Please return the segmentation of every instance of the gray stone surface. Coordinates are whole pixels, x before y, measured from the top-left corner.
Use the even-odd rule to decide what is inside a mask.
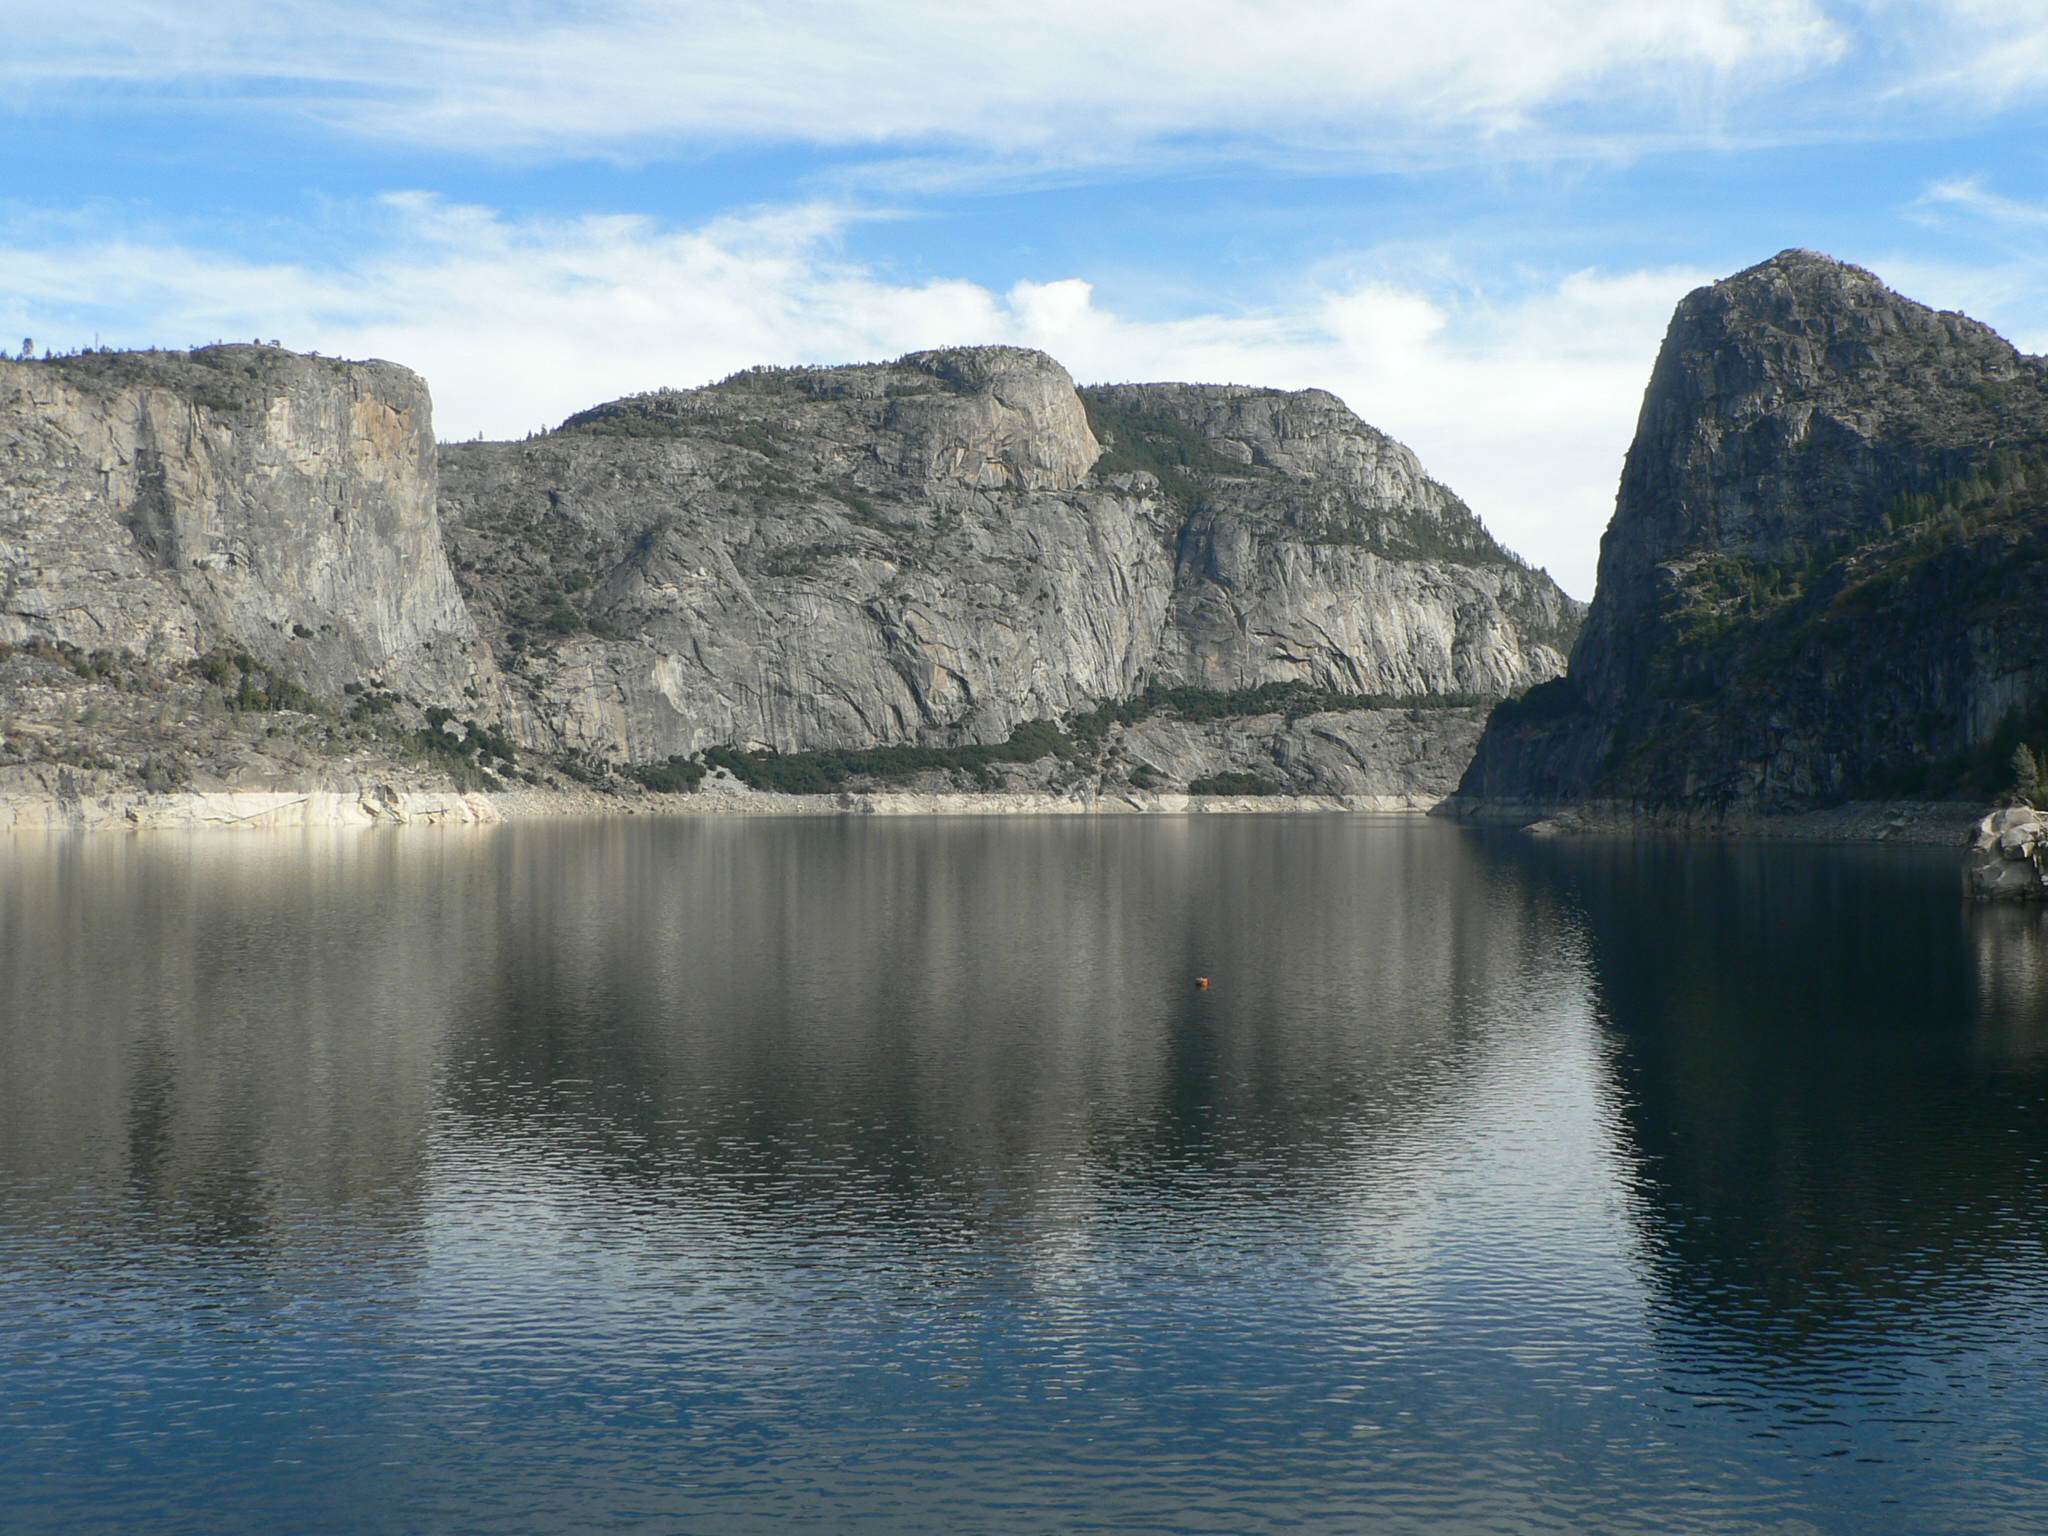
[[[1977,899],[2038,901],[2048,892],[2048,826],[2033,807],[2019,806],[1991,812],[1978,823],[1966,867],[1966,889]]]
[[[1128,782],[1132,773],[1147,768],[1178,789],[1195,780],[1231,772],[1256,774],[1292,794],[1383,797],[1429,808],[1454,790],[1486,721],[1485,708],[1456,709],[1390,709],[1314,713],[1291,720],[1278,714],[1231,720],[1190,722],[1154,717],[1115,734],[1110,755],[1111,776]]]
[[[1085,393],[1093,412],[1110,423],[1113,455],[1135,438],[1143,455],[1148,427],[1183,427],[1207,453],[1185,475],[1197,494],[1179,532],[1171,618],[1154,671],[1163,680],[1226,691],[1272,681],[1300,681],[1344,693],[1508,695],[1560,672],[1584,612],[1543,573],[1529,570],[1500,548],[1456,494],[1427,475],[1411,450],[1364,423],[1330,393],[1184,384],[1093,387]],[[1155,431],[1156,448],[1190,454]]]
[[[468,654],[475,632],[442,557],[435,505],[436,461],[428,389],[415,374],[389,363],[343,363],[254,346],[220,346],[190,353],[96,353],[49,361],[0,361],[0,642],[45,641],[171,663],[223,644],[245,649],[324,693],[371,675],[431,697],[457,693],[489,659]]]
[[[614,401],[528,443],[447,445],[442,456],[442,516],[460,578],[507,678],[503,707],[520,740],[644,759],[726,743],[781,749],[1001,741],[1024,720],[1065,717],[1160,682],[1228,691],[1278,681],[1355,694],[1506,694],[1558,673],[1581,612],[1546,576],[1518,565],[1406,449],[1370,429],[1327,394],[1168,385],[1124,386],[1077,395],[1060,365],[1040,354],[1002,348],[913,355],[890,365],[748,372],[714,387]],[[1119,439],[1102,460],[1091,420]]]
[[[525,443],[434,445],[425,383],[402,368],[236,346],[0,364],[0,795],[122,801],[119,784],[217,809],[223,796],[339,794],[347,817],[367,784],[421,794],[451,770],[465,790],[511,783],[637,796],[613,769],[723,745],[801,749],[1001,742],[1026,720],[1066,720],[1158,685],[1228,691],[1281,682],[1349,700],[1341,709],[1191,722],[1160,712],[1070,755],[978,775],[933,771],[923,792],[955,795],[989,787],[1072,798],[1114,791],[1145,805],[1215,773],[1254,773],[1277,790],[1351,804],[1428,805],[1450,788],[1481,724],[1480,708],[1357,707],[1370,699],[1508,694],[1558,672],[1581,612],[1548,578],[1519,564],[1413,456],[1322,393],[1148,384],[1079,392],[1053,359],[1017,348],[958,349],[845,368],[751,370],[713,387],[615,400]],[[428,705],[504,729],[520,756],[450,765]],[[308,692],[252,706],[242,679],[194,665],[211,652],[244,653]]]

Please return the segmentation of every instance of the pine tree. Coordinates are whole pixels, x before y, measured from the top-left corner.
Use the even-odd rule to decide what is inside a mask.
[[[2040,770],[2033,751],[2023,742],[2015,747],[2011,761],[2015,779],[2015,790],[2018,798],[2031,803],[2040,785]]]

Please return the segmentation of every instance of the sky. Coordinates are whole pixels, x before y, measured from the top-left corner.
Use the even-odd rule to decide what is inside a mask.
[[[352,0],[106,0],[87,8],[0,0],[0,335],[57,349],[273,339],[300,350],[395,359],[429,378],[442,439],[519,436],[620,394],[703,383],[749,365],[874,360],[937,345],[1002,341],[1045,348],[1084,383],[1167,378],[1328,390],[1409,446],[1511,546],[1586,598],[1645,381],[1673,304],[1688,290],[1799,245],[1865,265],[1906,295],[1983,318],[2029,352],[2048,352],[2048,0],[1312,0]]]

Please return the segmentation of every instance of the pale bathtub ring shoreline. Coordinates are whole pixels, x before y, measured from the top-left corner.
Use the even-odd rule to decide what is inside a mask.
[[[895,790],[795,795],[714,782],[690,794],[610,793],[587,789],[520,789],[486,792],[346,781],[321,787],[156,792],[139,789],[103,789],[67,795],[38,790],[0,792],[0,833],[86,831],[229,831],[406,826],[479,827],[554,818],[608,816],[858,816],[1181,815],[1309,813],[1409,818],[1457,813],[1457,804],[1431,795],[1204,795],[1087,787],[1070,791],[959,792]],[[1615,805],[1506,820],[1458,814],[1458,820],[1495,820],[1537,835],[1633,835],[1965,846],[1982,810],[1962,804],[1859,803],[1786,815],[1703,818],[1631,813]]]
[[[0,795],[0,832],[47,831],[259,830],[394,826],[479,826],[568,816],[994,815],[1207,814],[1221,812],[1310,812],[1420,816],[1436,802],[1422,796],[1197,796],[1150,793],[971,793],[888,791],[810,795],[708,789],[685,795],[610,795],[593,791],[442,792],[379,784],[360,788],[101,793],[66,797],[46,794]]]

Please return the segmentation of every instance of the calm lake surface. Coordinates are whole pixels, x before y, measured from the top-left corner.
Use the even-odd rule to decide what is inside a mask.
[[[0,841],[0,1528],[10,1532],[2048,1532],[2048,937],[2038,913],[1967,908],[1953,851],[1521,839],[1414,821],[1254,815],[1192,819],[615,821],[451,831]]]

